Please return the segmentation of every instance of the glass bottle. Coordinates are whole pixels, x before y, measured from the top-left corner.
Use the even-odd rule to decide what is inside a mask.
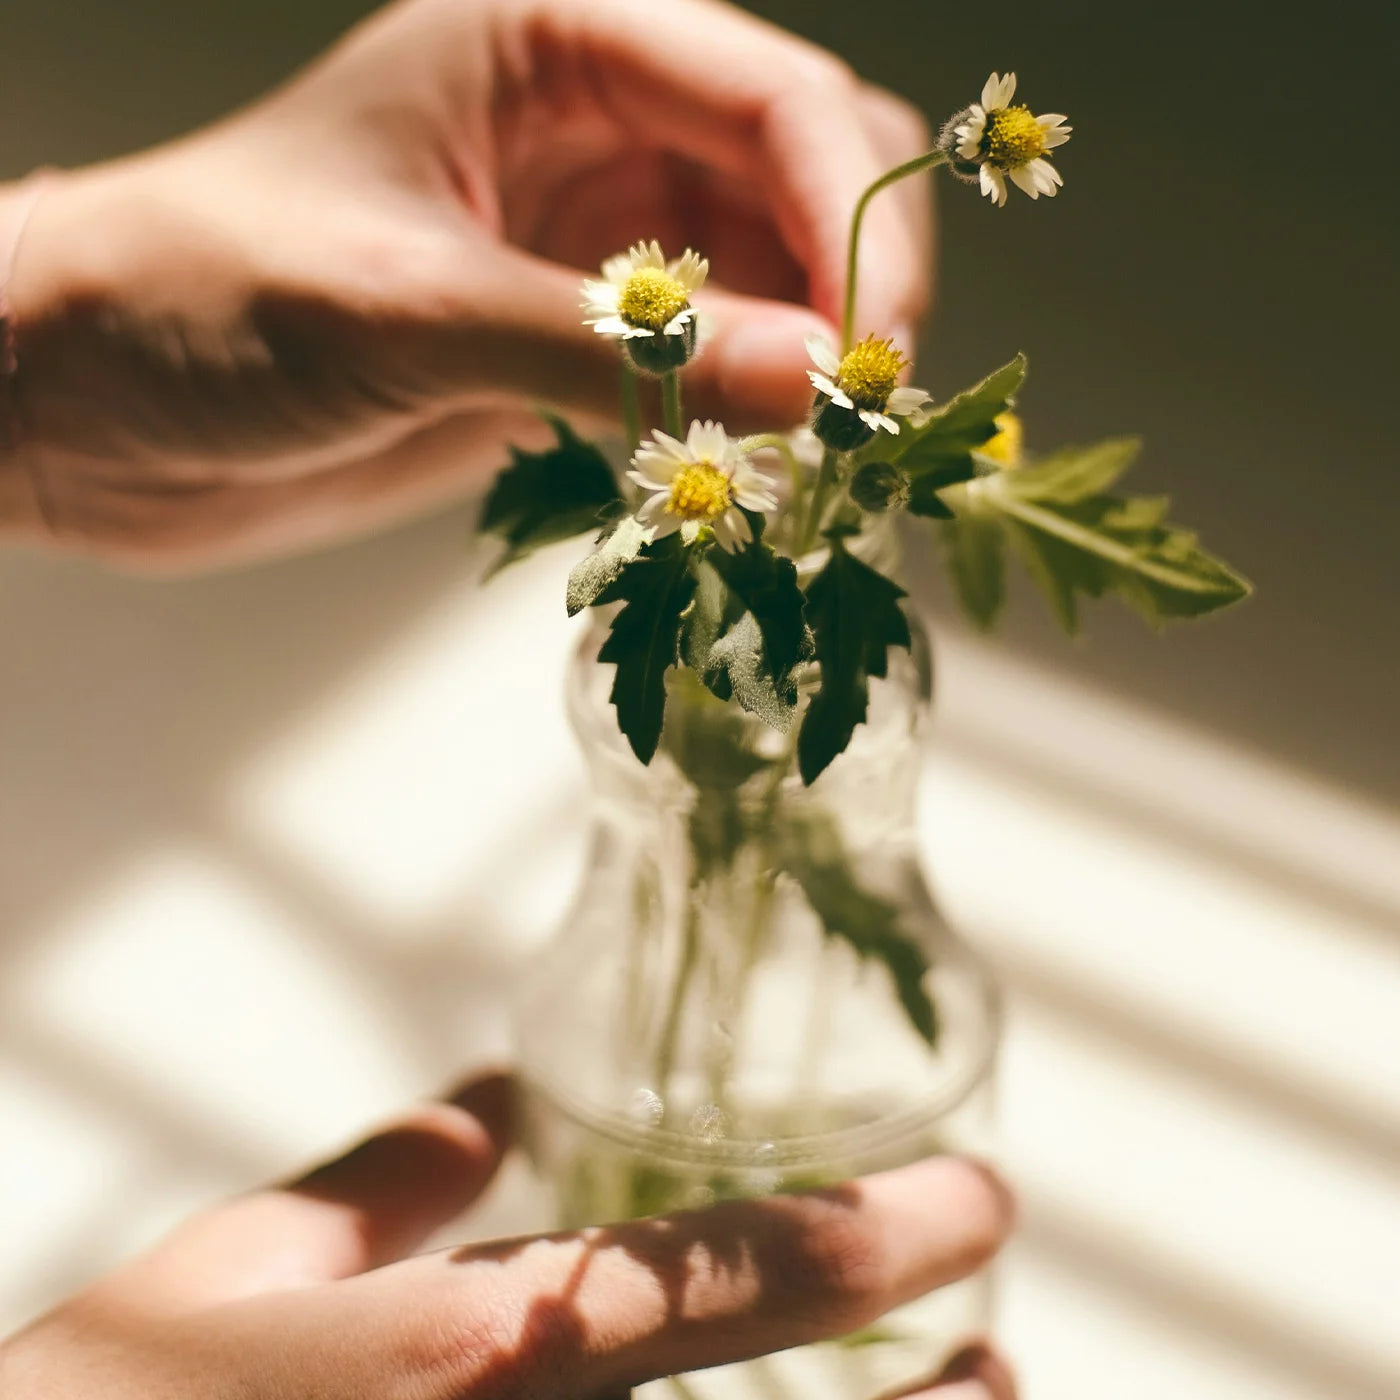
[[[689,671],[670,671],[666,728],[657,757],[645,768],[631,754],[607,699],[613,670],[596,662],[604,627],[586,633],[571,668],[567,703],[595,785],[595,826],[582,884],[557,936],[528,979],[516,1014],[519,1066],[525,1087],[525,1143],[553,1199],[554,1224],[567,1228],[704,1206],[722,1198],[820,1186],[945,1150],[985,1151],[1000,1026],[1000,998],[987,970],[938,915],[919,864],[914,824],[921,741],[928,716],[931,682],[927,637],[915,621],[912,652],[890,651],[888,678],[872,681],[869,716],[847,750],[809,790],[796,774],[792,739],[709,693]],[[657,1384],[702,1400],[753,1393],[796,1400],[858,1400],[926,1372],[954,1342],[989,1325],[989,1281],[983,1277],[943,1290],[853,1337]]]

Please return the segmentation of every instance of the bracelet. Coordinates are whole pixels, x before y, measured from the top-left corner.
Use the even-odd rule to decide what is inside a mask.
[[[38,201],[57,173],[45,167],[36,171],[20,182],[11,201],[0,205],[0,446],[15,447],[21,434],[14,402],[14,384],[18,368],[16,318],[10,295],[10,286],[21,241]]]

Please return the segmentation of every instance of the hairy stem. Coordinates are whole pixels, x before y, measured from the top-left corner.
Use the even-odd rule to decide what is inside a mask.
[[[943,164],[947,158],[946,154],[936,150],[924,154],[887,172],[871,184],[862,194],[856,204],[851,220],[847,259],[845,300],[842,330],[842,355],[850,350],[854,342],[854,328],[858,274],[858,256],[862,224],[867,207],[875,195],[904,179]]]
[[[628,363],[624,362],[621,368],[620,385],[620,395],[621,413],[629,453],[635,450],[640,441],[642,432],[639,392],[637,375]]]
[[[662,376],[663,413],[666,430],[670,435],[678,439],[684,439],[682,399],[679,375],[675,370]]]
[[[812,549],[815,544],[821,521],[837,478],[837,454],[832,448],[825,448],[818,476],[803,525],[798,537],[795,553],[799,557]]]

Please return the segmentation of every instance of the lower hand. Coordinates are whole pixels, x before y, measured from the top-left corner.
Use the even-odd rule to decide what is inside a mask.
[[[0,1348],[0,1392],[9,1400],[78,1396],[91,1400],[478,1400],[611,1398],[648,1379],[731,1362],[849,1332],[907,1300],[976,1271],[997,1250],[1010,1223],[1008,1197],[984,1169],[957,1158],[937,1158],[830,1190],[719,1206],[707,1211],[521,1240],[501,1241],[405,1257],[480,1195],[505,1149],[510,1096],[507,1080],[479,1080],[449,1104],[426,1106],[301,1180],[242,1197],[188,1221],[158,1248],[62,1305]],[[1014,1400],[1007,1372],[983,1347],[972,1347],[906,1394],[949,1400]]]

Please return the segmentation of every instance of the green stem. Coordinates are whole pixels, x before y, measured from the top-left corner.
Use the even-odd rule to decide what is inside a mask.
[[[679,376],[678,372],[672,371],[662,377],[663,414],[667,433],[678,439],[684,439],[682,400]]]
[[[629,364],[624,362],[621,368],[620,391],[621,411],[629,454],[635,450],[640,441],[642,433],[640,403],[637,376]]]
[[[799,535],[795,554],[799,557],[807,553],[814,547],[821,520],[837,477],[837,454],[832,448],[825,448],[818,476],[802,529]]]
[[[747,453],[768,449],[775,450],[782,456],[789,476],[791,496],[789,506],[795,508],[806,488],[807,470],[798,459],[787,437],[775,433],[758,435],[743,439],[740,444],[741,449]]]
[[[852,217],[848,247],[845,302],[842,330],[842,356],[850,350],[854,342],[854,327],[858,273],[858,254],[862,224],[867,206],[876,194],[902,180],[946,162],[947,157],[944,152],[935,150],[924,154],[889,171],[872,183],[859,198]]]
[[[657,1059],[655,1092],[661,1097],[667,1116],[671,1110],[668,1092],[668,1084],[674,1068],[681,1022],[687,990],[697,962],[700,948],[700,931],[699,886],[693,886],[687,899],[681,956],[663,1026]]]

